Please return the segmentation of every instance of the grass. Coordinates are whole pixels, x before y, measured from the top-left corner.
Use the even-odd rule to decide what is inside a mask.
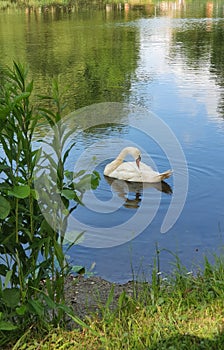
[[[124,292],[120,296],[116,310],[112,311],[109,307],[113,297],[113,289],[110,294],[105,308],[101,306],[101,317],[97,314],[93,314],[85,320],[86,326],[81,329],[74,329],[70,331],[60,328],[53,328],[46,334],[29,329],[11,349],[41,350],[54,349],[60,350],[65,349],[103,349],[107,350],[130,349],[136,350],[157,349],[161,350],[188,349],[210,349],[218,350],[224,349],[224,257],[216,258],[213,266],[205,259],[204,269],[196,276],[178,267],[176,272],[166,280],[158,279],[151,284],[135,282],[134,297],[128,297]]]

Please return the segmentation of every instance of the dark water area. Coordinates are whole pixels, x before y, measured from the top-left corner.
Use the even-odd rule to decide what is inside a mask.
[[[85,230],[82,241],[68,252],[73,265],[85,265],[87,269],[95,263],[95,273],[111,281],[124,282],[143,271],[146,278],[152,267],[157,244],[161,250],[160,257],[161,273],[171,272],[173,259],[171,252],[178,255],[182,262],[190,270],[202,264],[204,253],[211,258],[213,253],[219,254],[224,248],[224,213],[223,208],[224,188],[223,184],[224,162],[224,6],[221,1],[165,1],[147,5],[143,3],[91,5],[83,2],[75,6],[17,10],[5,10],[0,12],[0,64],[4,66],[18,60],[28,65],[30,77],[34,80],[35,94],[45,94],[49,89],[53,77],[59,75],[61,87],[66,89],[68,129],[74,128],[73,140],[76,144],[67,165],[70,169],[94,167],[101,175],[100,186],[94,191],[85,193],[84,200],[85,206],[79,206],[73,214],[77,231]],[[165,187],[132,185],[128,188],[126,183],[109,181],[103,175],[104,166],[119,153],[124,146],[133,144],[142,150],[142,161],[163,172],[171,167],[175,175],[166,181]],[[38,129],[39,136],[47,137],[46,130]],[[73,233],[68,233],[66,237],[71,242]],[[163,224],[168,212],[171,219]]]

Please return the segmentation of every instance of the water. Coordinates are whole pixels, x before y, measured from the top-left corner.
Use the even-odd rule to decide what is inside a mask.
[[[95,262],[95,272],[106,279],[121,282],[127,281],[143,269],[146,276],[154,261],[156,244],[163,250],[160,255],[162,272],[170,272],[172,257],[168,250],[178,255],[183,263],[189,268],[202,263],[204,254],[219,253],[223,246],[224,219],[223,204],[224,189],[222,181],[224,170],[223,152],[224,146],[224,39],[224,10],[221,2],[211,2],[198,1],[191,4],[175,2],[159,3],[155,6],[110,6],[74,8],[69,11],[60,9],[41,12],[14,11],[0,12],[0,28],[1,64],[8,64],[13,60],[20,60],[30,65],[30,76],[34,78],[36,93],[46,93],[53,75],[60,74],[62,86],[70,86],[66,94],[68,101],[68,114],[76,109],[96,103],[106,103],[76,114],[79,126],[79,134],[75,128],[72,138],[76,141],[75,149],[68,161],[68,167],[74,168],[78,156],[82,156],[81,165],[86,165],[95,156],[96,160],[94,165],[101,175],[100,185],[94,193],[87,192],[84,197],[86,207],[79,206],[73,213],[74,218],[88,227],[87,241],[72,248],[69,254],[73,265],[84,265],[88,268]],[[111,185],[102,175],[105,164],[117,155],[125,144],[134,144],[141,148],[143,161],[162,171],[175,166],[174,176],[168,180],[164,192],[154,187],[144,189],[134,186],[128,189],[127,184],[118,182]],[[166,233],[161,233],[161,228],[171,203],[175,198],[172,207],[181,214]],[[150,114],[143,111],[152,111],[154,116],[158,117],[160,128],[148,129]],[[178,142],[186,160],[188,174],[181,154],[178,150]],[[183,210],[179,207],[186,193]],[[112,112],[113,102],[118,104]],[[188,176],[188,190],[185,182]]]

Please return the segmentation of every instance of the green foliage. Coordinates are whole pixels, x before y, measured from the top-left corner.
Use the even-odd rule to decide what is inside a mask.
[[[66,133],[61,120],[64,106],[61,102],[63,97],[59,92],[58,81],[54,80],[52,86],[52,97],[41,97],[44,101],[49,100],[53,102],[52,110],[43,109],[37,110],[34,105],[30,102],[33,89],[33,81],[28,82],[28,70],[23,65],[14,63],[13,68],[6,68],[1,70],[0,101],[0,123],[1,127],[0,140],[4,153],[0,159],[0,347],[10,339],[9,332],[12,336],[17,336],[19,330],[25,329],[31,324],[37,323],[40,327],[48,328],[49,321],[55,325],[64,320],[64,310],[59,306],[64,304],[64,280],[70,269],[63,250],[63,234],[66,227],[68,215],[82,200],[77,193],[79,186],[75,184],[71,173],[65,171],[65,162],[74,144],[64,151],[65,144],[70,135]],[[66,215],[55,218],[63,221],[55,228],[47,221],[39,206],[39,193],[34,186],[36,171],[36,164],[41,158],[47,156],[51,165],[50,175],[44,178],[45,196],[48,200],[52,190],[58,189],[60,198],[66,210]],[[54,130],[53,146],[57,153],[57,159],[43,153],[41,149],[34,149],[32,140],[40,113],[45,117],[49,124]],[[98,173],[90,174],[93,189],[97,186],[99,179]],[[71,208],[70,204],[71,200],[76,204]]]
[[[9,215],[10,209],[10,203],[2,196],[0,196],[0,219],[4,219]]]

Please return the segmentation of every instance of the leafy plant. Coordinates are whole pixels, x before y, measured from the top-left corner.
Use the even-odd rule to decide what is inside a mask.
[[[63,234],[66,228],[68,215],[75,209],[78,204],[82,204],[81,195],[78,195],[79,185],[75,183],[71,173],[65,170],[65,163],[74,143],[66,150],[65,145],[70,133],[66,133],[62,123],[60,123],[64,106],[61,101],[63,96],[59,92],[58,81],[54,80],[52,86],[52,96],[42,97],[43,101],[53,101],[52,110],[43,108],[37,109],[31,102],[31,96],[33,92],[33,81],[28,81],[28,69],[22,65],[14,62],[13,68],[5,68],[1,70],[0,101],[0,124],[1,128],[0,141],[3,150],[0,160],[0,340],[0,346],[8,340],[8,331],[12,333],[31,324],[37,323],[46,328],[49,322],[56,324],[63,320],[64,311],[59,305],[64,305],[64,284],[66,275],[71,271],[63,249]],[[43,115],[54,130],[53,144],[57,157],[46,154],[39,148],[33,146],[33,138],[39,117]],[[40,207],[40,195],[35,187],[36,166],[44,157],[48,157],[51,167],[47,177],[43,172],[45,209],[49,211],[53,222],[49,222]],[[79,182],[88,175],[93,188],[98,185],[99,177],[97,173],[89,175],[82,172],[79,176]],[[48,206],[49,202],[52,206],[52,190],[59,196],[61,207],[53,208]],[[54,219],[57,225],[53,225]]]

